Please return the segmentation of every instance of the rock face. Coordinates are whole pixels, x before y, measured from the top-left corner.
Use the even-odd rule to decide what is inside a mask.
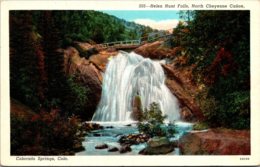
[[[142,113],[143,113],[142,108],[141,97],[139,96],[135,96],[133,102],[133,109],[132,109],[133,111],[131,113],[131,118],[136,121],[141,121]]]
[[[162,65],[167,77],[166,82],[166,84],[171,91],[178,99],[180,103],[181,111],[181,118],[186,121],[200,120],[204,120],[204,116],[199,106],[196,102],[195,97],[198,91],[198,87],[192,82],[193,81],[186,78],[193,78],[190,76],[189,70],[188,72],[186,68],[185,71],[180,69],[176,69],[173,65]]]
[[[150,155],[166,154],[172,152],[174,149],[168,138],[164,137],[154,137],[150,139],[147,143],[147,147],[139,152],[139,154]]]
[[[173,52],[173,50],[169,48],[163,46],[164,42],[165,41],[156,41],[156,42],[144,44],[133,51],[143,56],[144,57],[148,57],[152,59],[159,59],[166,58],[172,56]]]
[[[101,92],[102,88],[101,89],[102,80],[102,76],[100,70],[96,68],[96,66],[88,60],[79,56],[79,52],[74,48],[70,47],[65,50],[64,51],[64,63],[65,71],[67,75],[72,75],[76,76],[76,79],[84,86],[88,88],[89,90],[89,97],[91,97],[90,102],[86,103],[86,107],[91,113],[87,113],[87,118],[85,119],[90,119],[92,116],[99,102],[101,96]]]
[[[247,130],[239,130],[219,129],[211,129],[205,132],[192,132],[185,135],[179,140],[179,146],[182,154],[185,155],[250,155],[250,132]]]
[[[110,57],[116,56],[119,53],[116,51],[109,51],[103,50],[105,51],[101,51],[97,54],[93,55],[89,58],[89,61],[95,65],[100,71],[105,72],[105,69]]]

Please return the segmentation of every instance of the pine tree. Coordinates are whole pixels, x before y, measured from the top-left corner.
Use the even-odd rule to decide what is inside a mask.
[[[42,44],[45,56],[46,56],[45,62],[46,66],[45,65],[48,78],[48,99],[50,103],[49,107],[54,108],[63,108],[65,107],[63,102],[66,98],[67,93],[68,95],[68,90],[67,81],[64,70],[64,60],[63,53],[57,49],[61,48],[60,47],[60,43],[59,34],[58,30],[57,30],[53,20],[53,11],[44,11],[42,14],[42,20],[40,28],[41,27],[43,28],[41,32],[42,32],[43,40]]]
[[[10,74],[11,96],[15,98],[32,107],[37,110],[40,106],[39,98],[37,89],[39,81],[39,72],[37,68],[37,64],[38,60],[37,61],[36,47],[34,35],[33,30],[32,16],[30,11],[20,11],[16,12],[11,10],[10,15]]]

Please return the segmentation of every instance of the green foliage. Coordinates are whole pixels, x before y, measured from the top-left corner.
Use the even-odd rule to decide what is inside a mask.
[[[66,110],[69,114],[70,115],[74,114],[77,115],[81,116],[83,118],[86,113],[85,113],[87,109],[85,108],[86,104],[88,101],[88,95],[89,89],[83,86],[79,83],[76,81],[75,76],[72,76],[68,78],[68,83],[70,91],[68,99],[66,102],[65,107],[66,105]]]
[[[34,114],[30,119],[26,119],[11,115],[11,154],[14,155],[57,155],[64,154],[64,152],[73,150],[74,145],[77,140],[77,135],[76,135],[80,121],[77,117],[73,116],[68,118],[61,116],[58,110],[54,110],[50,112],[43,111],[38,114]]]
[[[150,104],[149,109],[147,108],[146,107],[143,113],[143,117],[142,120],[145,121],[153,123],[158,123],[162,124],[166,117],[167,116],[163,116],[159,104],[158,104],[154,102]]]
[[[101,12],[88,10],[88,11],[72,11],[66,10],[68,11],[53,11],[54,22],[58,29],[59,29],[62,40],[63,48],[71,45],[73,41],[77,41],[86,42],[90,39],[98,43],[127,40],[136,39],[140,38],[142,34],[147,31],[147,32],[151,32],[152,30],[151,28],[139,25],[133,22],[129,22]],[[34,19],[37,22],[41,21],[40,16],[43,11],[38,11],[33,13]]]
[[[240,129],[245,128],[249,128],[250,124],[250,54],[249,21],[250,15],[248,11],[193,11],[191,20],[179,24],[172,34],[174,35],[173,42],[175,47],[181,47],[182,50],[179,55],[188,57],[188,65],[192,64],[195,65],[194,76],[202,79],[198,81],[198,84],[205,84],[206,88],[197,97],[203,112],[207,119],[209,125],[214,127],[219,126],[235,128]]]
[[[209,128],[208,124],[205,122],[200,122],[193,125],[193,130],[204,130]]]
[[[174,125],[169,125],[168,127],[164,125],[163,124],[164,119],[165,121],[166,116],[163,116],[161,110],[160,111],[160,106],[156,103],[151,103],[149,109],[146,108],[143,114],[142,119],[143,122],[139,122],[138,125],[138,129],[139,131],[148,135],[151,137],[158,136],[173,136],[175,132],[176,133]]]
[[[228,123],[231,128],[241,129],[250,128],[250,100],[249,91],[237,91],[226,95],[226,97],[220,100],[221,105],[218,107],[217,114],[217,120],[219,120],[221,125],[226,126]]]
[[[213,96],[213,94],[208,92],[209,91],[202,91],[197,97],[197,101],[198,101],[203,112],[207,119],[206,121],[209,126],[214,127],[219,127],[219,126],[232,128],[239,129],[246,129],[250,128],[250,92],[248,91],[237,91],[225,94],[225,96],[221,97]],[[224,93],[219,92],[222,96]],[[213,89],[212,87],[211,90]],[[220,98],[219,100],[217,99]]]
[[[39,78],[39,71],[36,65],[38,60],[37,61],[36,39],[33,38],[34,30],[33,30],[31,13],[28,11],[24,11],[19,13],[15,12],[12,14],[17,17],[11,17],[10,22],[10,73],[11,95],[14,97],[25,103],[29,104],[37,110],[40,106],[40,100],[38,94],[39,94],[38,90]]]
[[[30,128],[30,125],[28,121],[26,121],[26,119],[22,117],[17,117],[12,114],[11,115],[11,131],[10,129],[11,135],[11,154],[14,154],[16,151],[17,150],[22,148],[22,146],[27,145],[32,145],[32,141],[31,139],[27,139],[29,138],[28,135],[29,134],[32,132],[28,131],[28,128]]]
[[[53,109],[61,109],[63,114],[73,115],[73,114],[83,115],[83,111],[86,110],[85,104],[87,100],[87,89],[83,87],[73,79],[65,77],[64,66],[64,56],[62,51],[58,50],[61,46],[60,33],[55,23],[54,16],[55,12],[51,11],[32,12],[26,11],[14,11],[10,13],[10,42],[11,82],[11,96],[15,98],[34,109],[34,111],[38,111],[42,109],[45,109],[49,111]],[[83,54],[91,54],[96,51],[88,51]]]

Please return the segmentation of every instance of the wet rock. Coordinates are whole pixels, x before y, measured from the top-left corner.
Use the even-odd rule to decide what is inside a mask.
[[[172,148],[173,147],[178,147],[179,143],[178,144],[178,140],[173,140],[175,141],[171,141]]]
[[[95,145],[95,149],[107,149],[108,147],[108,145],[106,144],[101,144],[96,146]]]
[[[128,124],[124,126],[129,126],[129,127],[133,125],[130,124]]]
[[[184,108],[181,108],[181,113],[180,111],[181,119],[187,121],[192,121],[194,117],[194,116],[190,110],[190,109],[186,107],[182,107]]]
[[[83,141],[85,140],[85,137],[80,137],[78,140],[82,142]]]
[[[173,151],[174,149],[168,138],[164,137],[154,137],[150,139],[147,143],[147,147],[140,151],[139,154],[148,155],[154,155],[163,154],[167,154]]]
[[[78,152],[85,150],[86,149],[82,146],[81,142],[76,142],[78,143],[74,144],[73,149],[73,151]]]
[[[130,147],[130,145],[124,145],[120,148],[119,152],[122,153],[131,152],[132,150]]]
[[[102,135],[98,133],[94,133],[93,136],[94,136],[98,137]]]
[[[136,121],[141,121],[142,115],[143,115],[142,112],[143,114],[142,108],[141,97],[138,95],[137,94],[134,98],[133,102],[133,106],[132,110],[133,110],[131,113],[131,118]]]
[[[124,135],[121,133],[117,134],[114,136],[117,137]]]
[[[143,143],[148,141],[150,137],[148,135],[142,134],[130,134],[126,136],[122,136],[119,140],[119,143],[122,145],[126,144],[130,144],[130,145]]]
[[[107,126],[104,128],[111,129],[115,127],[112,126]]]
[[[84,136],[88,133],[85,131],[86,130],[82,131],[82,136]]]
[[[89,131],[103,129],[103,126],[99,125],[101,124],[92,123],[88,123],[86,122],[82,124],[82,127],[84,131]]]
[[[154,137],[152,138],[147,142],[148,146],[153,147],[158,147],[164,145],[170,145],[170,142],[168,138],[164,137]]]
[[[239,130],[223,129],[217,128],[219,129],[211,129],[207,131],[191,132],[181,137],[179,145],[181,153],[184,155],[250,155],[250,131],[248,130]]]
[[[113,148],[108,149],[108,152],[116,152],[120,150],[116,147],[111,147]]]

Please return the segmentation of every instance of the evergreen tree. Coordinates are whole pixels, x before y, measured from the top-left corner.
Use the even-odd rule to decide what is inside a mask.
[[[38,60],[36,50],[36,42],[35,34],[33,31],[33,26],[31,12],[29,11],[11,11],[10,14],[10,74],[11,96],[23,102],[36,109],[40,107],[38,86],[39,82],[39,69],[37,68]]]
[[[45,56],[46,56],[45,63],[46,61],[46,70],[48,78],[48,98],[50,105],[49,107],[54,108],[58,107],[59,108],[63,108],[64,106],[62,102],[66,98],[66,94],[68,94],[68,88],[64,70],[64,60],[63,53],[57,49],[61,48],[60,47],[60,42],[58,30],[57,30],[53,21],[53,12],[51,11],[44,11],[42,14],[42,21],[41,23],[43,40],[42,44]]]

